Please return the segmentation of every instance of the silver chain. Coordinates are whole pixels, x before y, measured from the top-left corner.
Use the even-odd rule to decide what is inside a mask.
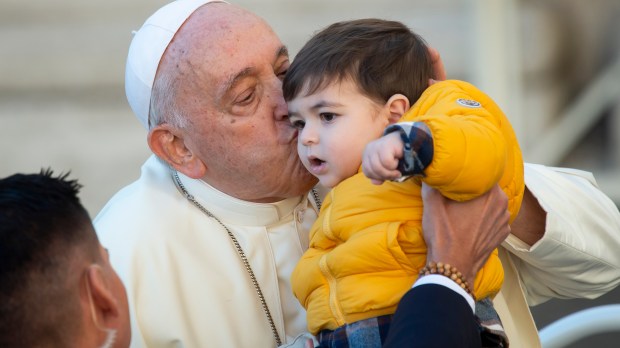
[[[316,188],[312,188],[311,191],[314,200],[317,207],[317,210],[320,211],[321,209],[322,202],[320,199],[317,191]]]
[[[189,201],[200,210],[209,217],[213,218],[216,221],[225,229],[235,247],[238,254],[244,265],[247,272],[250,277],[255,289],[272,330],[275,340],[279,347],[282,343],[273,319],[270,312],[263,294],[256,277],[244,252],[234,234],[215,216],[208,210],[198,202],[195,199],[186,189],[182,183],[178,175],[178,172],[173,170],[173,175],[178,187],[186,198]]]

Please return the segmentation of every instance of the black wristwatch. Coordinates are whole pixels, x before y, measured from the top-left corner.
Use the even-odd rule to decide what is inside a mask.
[[[401,173],[405,177],[413,176],[424,177],[424,170],[432,162],[433,152],[433,139],[427,126],[421,122],[415,122],[411,127],[409,134],[398,124],[393,124],[387,127],[384,132],[385,135],[395,132],[398,132],[403,143],[403,156],[399,161],[397,168]]]

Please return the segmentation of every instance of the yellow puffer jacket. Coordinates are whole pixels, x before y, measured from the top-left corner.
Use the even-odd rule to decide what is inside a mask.
[[[361,172],[337,185],[326,197],[321,212],[310,233],[310,246],[292,274],[293,292],[307,310],[308,330],[314,334],[324,329],[333,330],[342,325],[373,317],[394,313],[400,299],[417,278],[418,270],[425,265],[427,252],[421,231],[422,203],[419,186],[413,179],[401,183],[387,182],[379,186],[373,185]],[[466,200],[482,194],[498,182],[509,197],[509,209],[513,220],[519,210],[524,188],[522,159],[517,140],[508,121],[497,105],[487,96],[468,83],[457,81],[444,81],[430,86],[411,109],[402,117],[401,122],[424,121],[430,129],[434,140],[434,155],[431,165],[426,168],[424,181],[455,200]],[[503,270],[495,250],[475,279],[474,290],[477,299],[495,295],[500,289],[503,279]]]

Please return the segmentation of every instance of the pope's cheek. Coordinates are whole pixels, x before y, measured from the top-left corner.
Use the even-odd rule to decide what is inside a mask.
[[[297,139],[298,133],[297,129],[292,127],[288,121],[284,122],[278,122],[276,123],[278,134],[278,144],[289,144],[295,147],[297,146]]]

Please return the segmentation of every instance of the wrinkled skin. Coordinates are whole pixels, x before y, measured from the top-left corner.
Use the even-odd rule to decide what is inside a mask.
[[[286,105],[282,96],[281,83],[290,63],[286,49],[272,30],[264,21],[253,14],[230,4],[213,3],[198,9],[180,29],[166,51],[158,69],[158,75],[163,70],[173,74],[179,81],[176,102],[187,117],[189,126],[177,130],[165,125],[176,141],[184,145],[183,160],[167,160],[178,170],[191,177],[202,179],[219,190],[239,199],[256,202],[272,202],[306,193],[317,182],[303,166],[296,153],[297,132],[288,122]]]

